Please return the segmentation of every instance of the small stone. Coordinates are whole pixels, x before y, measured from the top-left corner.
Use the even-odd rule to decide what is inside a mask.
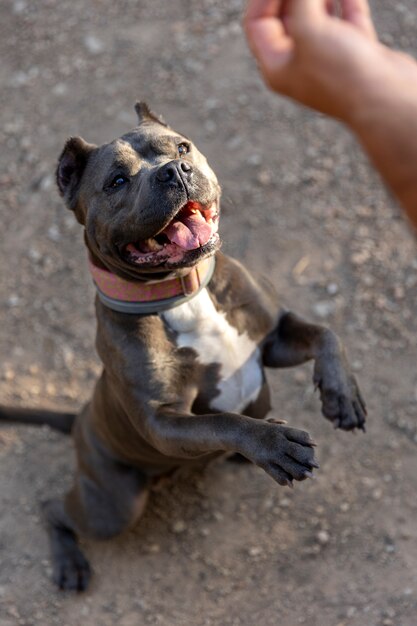
[[[13,4],[13,12],[16,14],[20,14],[24,13],[27,7],[27,3],[23,0],[16,0]]]
[[[328,294],[334,296],[332,295],[336,295],[339,291],[339,288],[337,284],[335,283],[329,283],[326,289]]]
[[[312,309],[315,315],[323,319],[327,318],[335,312],[336,306],[333,301],[319,301],[314,304]]]
[[[345,512],[349,511],[350,507],[349,503],[345,502],[342,502],[340,506],[340,510],[341,512]]]
[[[55,95],[59,96],[63,96],[67,94],[68,90],[68,86],[64,83],[60,82],[62,83],[58,83],[53,87],[52,92]]]
[[[249,548],[248,552],[251,557],[255,557],[259,556],[262,552],[262,548],[258,546],[254,546],[250,548]]]
[[[84,39],[84,44],[86,48],[91,54],[96,55],[100,54],[104,49],[104,44],[99,38],[92,34],[88,34]]]
[[[380,500],[382,496],[382,489],[378,488],[377,488],[373,490],[372,494],[372,498],[375,500]]]
[[[160,545],[155,543],[154,544],[150,544],[148,547],[148,552],[154,554],[156,554],[160,552]]]
[[[14,370],[10,368],[6,368],[5,372],[4,373],[4,379],[9,382],[15,379],[15,374]]]
[[[187,528],[185,522],[182,520],[178,520],[178,521],[174,523],[172,527],[172,531],[177,534],[179,534],[183,533],[186,529]]]
[[[41,179],[39,184],[39,188],[43,191],[45,191],[49,190],[53,187],[54,183],[54,178],[52,175],[46,174]]]
[[[35,263],[38,263],[41,259],[42,256],[38,249],[34,248],[36,247],[30,247],[28,251],[28,256],[31,261]]]
[[[326,545],[329,543],[330,537],[329,533],[325,530],[322,530],[318,532],[316,537],[319,544],[322,545]]]
[[[57,390],[54,384],[50,382],[49,381],[46,385],[46,391],[47,395],[52,396],[56,396],[57,394]]]
[[[262,160],[261,155],[257,153],[253,153],[248,157],[247,162],[249,165],[258,166],[261,164]]]
[[[8,299],[7,301],[7,305],[11,308],[15,308],[15,307],[19,306],[20,302],[21,302],[20,297],[16,294],[11,294]]]
[[[55,243],[61,240],[61,234],[57,226],[58,225],[52,225],[48,230],[48,238]]]
[[[270,171],[266,170],[263,170],[259,172],[257,176],[257,180],[262,186],[266,186],[270,184],[272,180],[272,176]]]

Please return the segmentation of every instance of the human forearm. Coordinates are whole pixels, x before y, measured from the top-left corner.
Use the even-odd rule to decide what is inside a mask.
[[[372,83],[363,94],[361,102],[348,122],[349,126],[356,135],[388,186],[399,200],[417,230],[417,63],[409,57],[401,53],[385,49],[385,62],[386,75],[382,81]]]

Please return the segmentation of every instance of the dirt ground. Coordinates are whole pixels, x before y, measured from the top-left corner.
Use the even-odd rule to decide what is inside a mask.
[[[152,497],[147,513],[134,532],[107,543],[86,542],[85,548],[96,572],[86,595],[59,594],[51,584],[47,542],[37,503],[48,494],[62,494],[70,483],[74,464],[70,439],[45,429],[1,427],[0,436],[0,625],[121,626],[226,626],[415,626],[417,622],[417,368],[417,246],[399,212],[345,129],[266,92],[245,45],[240,25],[242,0],[169,0],[71,0],[2,0],[0,7],[0,210],[2,230],[0,253],[0,398],[3,403],[78,409],[88,397],[100,368],[94,349],[93,289],[87,271],[81,230],[58,196],[53,177],[56,159],[67,136],[79,134],[93,143],[112,139],[135,124],[134,101],[144,98],[176,128],[191,136],[208,157],[223,184],[223,249],[242,260],[255,272],[268,274],[278,286],[284,302],[302,315],[330,324],[343,338],[370,408],[367,435],[335,432],[321,416],[311,382],[311,366],[270,374],[276,414],[309,431],[319,443],[317,455],[322,465],[316,480],[297,484],[293,491],[279,487],[258,468],[218,462],[201,471],[187,471]],[[415,0],[374,0],[377,28],[386,43],[417,53]]]

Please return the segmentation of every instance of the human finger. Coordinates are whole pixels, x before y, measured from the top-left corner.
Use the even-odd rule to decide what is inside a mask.
[[[286,33],[284,25],[277,12],[282,9],[283,2],[275,0],[250,0],[247,9],[244,20],[244,25],[249,45],[251,49],[261,66],[265,68],[277,67],[286,61],[291,47],[291,42]]]
[[[328,0],[287,0],[286,7],[285,23],[287,32],[292,36],[297,37],[303,37],[305,33],[311,32],[315,27],[323,18],[328,16],[334,10],[334,4]]]
[[[372,19],[370,7],[367,0],[341,0],[341,4],[342,18],[354,25],[370,38],[377,39],[376,31]]]

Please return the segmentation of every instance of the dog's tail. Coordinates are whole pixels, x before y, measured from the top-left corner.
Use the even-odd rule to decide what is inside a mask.
[[[4,422],[42,426],[46,425],[65,434],[70,434],[77,414],[61,412],[57,412],[43,409],[34,409],[7,407],[0,405],[0,422]]]

